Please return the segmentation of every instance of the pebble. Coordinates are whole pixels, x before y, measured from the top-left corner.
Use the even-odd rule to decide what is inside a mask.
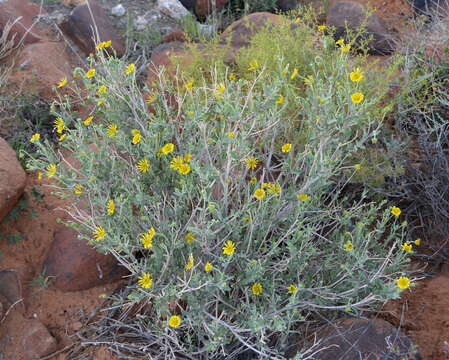
[[[122,4],[118,4],[118,5],[112,8],[111,11],[112,15],[119,17],[124,16],[126,12],[126,9],[124,8]]]

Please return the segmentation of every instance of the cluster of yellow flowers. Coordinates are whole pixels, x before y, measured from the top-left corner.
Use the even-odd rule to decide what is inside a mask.
[[[177,157],[173,157],[170,163],[170,168],[177,171],[181,174],[183,175],[187,175],[191,170],[189,163],[191,159],[191,154],[187,153],[184,157],[179,156]]]

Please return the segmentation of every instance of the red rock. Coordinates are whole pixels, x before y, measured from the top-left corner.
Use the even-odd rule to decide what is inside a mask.
[[[195,8],[195,13],[198,17],[202,17],[202,18],[206,17],[211,14],[214,10],[220,10],[230,1],[228,0],[196,0],[194,10]]]
[[[44,270],[46,275],[52,279],[51,285],[62,291],[76,291],[89,289],[93,287],[107,284],[122,279],[122,277],[128,274],[127,270],[119,265],[115,257],[109,254],[105,255],[98,252],[83,239],[78,239],[78,233],[74,229],[67,227],[63,227],[55,233],[54,240],[44,263]]]
[[[14,151],[4,139],[0,138],[0,222],[6,215],[13,208],[20,197],[23,194],[26,183],[26,176],[25,172],[17,159],[16,154]]]
[[[254,35],[262,30],[262,29],[276,25],[285,24],[287,20],[282,16],[273,14],[266,12],[261,12],[257,13],[254,13],[244,17],[241,19],[236,21],[226,28],[220,37],[220,44],[230,44],[232,47],[237,49],[249,45],[251,40]]]
[[[32,94],[38,95],[48,100],[52,100],[56,97],[52,89],[63,77],[67,77],[69,81],[71,80],[72,68],[72,61],[66,50],[66,45],[61,42],[46,41],[25,46],[19,54],[16,63],[18,66],[11,74],[9,78],[10,82]],[[69,86],[58,89],[60,93],[68,92]]]
[[[0,2],[0,33],[3,31],[8,22],[14,24],[10,32],[9,38],[14,37],[14,41],[16,46],[22,38],[25,45],[37,42],[41,39],[45,39],[45,35],[34,26],[35,20],[32,19],[40,14],[44,14],[47,12],[38,5],[26,0],[9,0],[5,2]]]
[[[52,353],[57,350],[57,343],[55,339],[44,325],[38,319],[27,319],[18,310],[14,309],[7,316],[0,329],[0,358],[4,359],[25,360],[36,360]]]
[[[162,43],[179,42],[187,42],[186,34],[182,30],[178,29],[174,29],[164,36],[161,41]]]
[[[72,39],[81,50],[87,55],[95,53],[96,49],[96,43],[111,40],[113,48],[119,57],[125,53],[126,49],[123,39],[117,34],[107,14],[94,0],[90,0],[88,3],[77,6],[72,12],[65,22],[59,25],[63,32]],[[94,33],[92,29],[96,29]],[[94,38],[98,40],[94,42]]]

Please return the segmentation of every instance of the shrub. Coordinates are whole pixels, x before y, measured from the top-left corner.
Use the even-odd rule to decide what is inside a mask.
[[[251,47],[238,58],[234,67],[226,67],[223,60],[202,65],[202,73],[192,80],[193,71],[178,72],[175,82],[168,81],[163,73],[145,101],[131,67],[114,58],[90,58],[92,71],[75,70],[88,92],[83,105],[92,107],[92,118],[78,119],[67,102],[61,102],[54,116],[62,118],[54,127],[65,137],[60,144],[80,162],[79,168],[65,166],[63,152],[53,150],[45,137],[35,143],[41,155],[30,159],[28,167],[54,179],[54,192],[73,201],[68,210],[76,221],[69,224],[80,231],[81,236],[100,251],[113,253],[132,274],[126,298],[116,297],[116,305],[129,308],[137,304],[151,304],[136,316],[121,318],[134,341],[129,344],[116,324],[114,339],[122,338],[125,343],[121,348],[157,359],[187,358],[204,359],[236,358],[249,352],[273,359],[281,359],[291,344],[291,336],[324,317],[331,320],[348,312],[357,314],[374,308],[378,303],[398,296],[397,280],[402,273],[407,254],[399,249],[406,229],[396,211],[394,216],[385,201],[372,202],[362,190],[355,202],[344,188],[363,167],[359,155],[376,137],[391,106],[382,106],[394,68],[372,72],[361,56],[354,61],[327,36],[305,26],[293,31],[282,28],[276,31],[266,31],[255,38]],[[298,357],[311,353],[313,345],[302,344]]]

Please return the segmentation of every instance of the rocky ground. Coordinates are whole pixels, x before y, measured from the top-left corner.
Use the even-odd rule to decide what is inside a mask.
[[[102,308],[108,305],[107,297],[126,282],[126,270],[120,267],[112,256],[99,254],[78,239],[77,234],[60,223],[60,219],[69,219],[63,210],[64,201],[52,195],[49,182],[38,179],[37,174],[24,172],[11,147],[0,136],[0,359],[11,360],[40,359],[115,359],[105,343],[81,347],[78,342],[80,331],[97,318]],[[29,93],[44,101],[51,102],[54,96],[52,88],[63,76],[72,79],[72,68],[85,65],[86,56],[95,51],[95,44],[91,39],[90,26],[92,22],[89,9],[84,0],[7,0],[0,2],[0,30],[4,31],[7,22],[22,18],[11,29],[17,34],[15,41],[22,39],[23,46],[1,61],[13,67],[8,84],[1,91],[14,99]],[[188,11],[178,1],[118,0],[90,0],[89,5],[98,25],[99,41],[111,40],[118,55],[136,60],[142,77],[151,77],[151,70],[170,63],[168,55],[174,51],[182,54],[183,31],[179,16]],[[448,360],[449,324],[449,272],[445,266],[436,268],[411,291],[405,292],[401,299],[387,304],[378,316],[395,326],[390,328],[381,320],[373,324],[372,343],[384,344],[387,334],[394,334],[398,328],[416,344],[423,359]],[[410,35],[414,10],[406,0],[357,0],[349,2],[352,10],[344,15],[354,21],[358,10],[357,4],[374,8],[379,20],[373,21],[370,31],[380,39],[372,49],[373,54],[384,56],[393,52],[390,40]],[[5,106],[0,112],[0,135],[11,140],[14,129],[11,123],[18,110]],[[196,14],[203,23],[209,11],[206,0],[182,0],[183,4]],[[232,33],[235,51],[247,41],[253,31],[237,25]],[[305,1],[279,1],[281,7],[290,8],[307,2],[317,6],[323,3],[319,0]],[[342,20],[336,9],[328,11],[326,23],[339,26]],[[265,15],[274,24],[277,20],[276,15]],[[339,1],[332,0],[329,7],[338,6]],[[227,1],[217,1],[217,5],[225,7]],[[156,48],[163,41],[169,44]],[[417,260],[417,267],[426,266]]]

